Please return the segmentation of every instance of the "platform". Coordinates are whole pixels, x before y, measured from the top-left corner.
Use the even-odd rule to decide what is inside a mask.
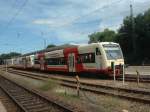
[[[125,67],[125,72],[126,76],[130,77],[131,75],[131,77],[135,76],[136,78],[137,72],[135,71],[138,71],[140,75],[140,77],[146,78],[150,78],[150,66],[130,66],[126,68]]]
[[[0,112],[7,112],[7,111],[1,101],[0,102]]]

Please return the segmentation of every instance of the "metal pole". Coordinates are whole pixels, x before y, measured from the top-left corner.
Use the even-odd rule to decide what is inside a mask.
[[[137,76],[137,85],[139,85],[140,75],[138,71],[139,70],[136,70]]]
[[[46,39],[44,37],[44,47],[46,50]]]
[[[134,55],[136,55],[136,43],[135,30],[135,23],[133,15],[133,7],[131,3],[130,6],[130,15],[132,28],[132,36],[131,34],[132,38],[133,50]]]
[[[5,59],[5,64],[6,70],[5,70],[7,73],[7,61]]]
[[[122,67],[123,71],[123,86],[125,81],[125,75],[124,77],[125,73],[125,69],[124,66],[125,68],[124,64],[122,65],[123,69]]]
[[[114,77],[114,84],[116,80],[115,68],[115,62],[113,67]]]
[[[44,43],[44,49],[46,49],[46,39],[44,37],[44,33],[42,32],[41,31],[41,35],[43,39]]]

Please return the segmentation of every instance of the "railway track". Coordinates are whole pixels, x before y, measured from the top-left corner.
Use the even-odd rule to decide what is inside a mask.
[[[49,99],[45,96],[42,95],[38,92],[34,90],[31,90],[31,89],[18,84],[12,81],[1,76],[0,77],[0,88],[12,99],[13,99],[14,102],[21,108],[21,112],[71,112],[78,111],[72,108],[67,107],[67,105],[63,105]]]
[[[115,87],[106,85],[94,84],[82,82],[79,83],[81,84],[80,89],[83,91],[91,92],[97,94],[101,94],[108,95],[121,98],[134,101],[138,102],[147,103],[145,104],[150,104],[150,91],[134,89],[130,89],[118,87]],[[74,80],[70,80],[62,78],[63,79],[58,78],[50,77],[47,75],[35,73],[20,71],[13,70],[13,72],[11,69],[10,73],[12,73],[28,77],[40,80],[44,80],[45,81],[49,79],[47,78],[51,78],[58,81],[58,83],[64,86],[76,89],[76,81]]]
[[[125,81],[134,82],[138,82],[138,78],[139,78],[139,82],[146,83],[150,83],[150,75],[142,75],[138,74],[140,75],[134,74],[126,74],[125,77]],[[117,80],[123,80],[123,76],[119,77],[118,76]]]
[[[7,112],[21,112],[21,110],[15,103],[14,101],[13,103],[13,99],[12,101],[9,96],[0,88],[0,100],[1,102],[4,106]]]
[[[125,77],[125,81],[133,82],[137,82],[138,79],[135,77]],[[139,82],[146,83],[150,83],[150,78],[139,78]],[[122,81],[124,79],[121,77],[119,78],[117,78],[117,80]]]

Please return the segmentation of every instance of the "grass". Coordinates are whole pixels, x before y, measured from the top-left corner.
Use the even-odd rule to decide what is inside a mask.
[[[0,75],[4,73],[4,71],[0,70]]]
[[[70,94],[65,91],[65,92],[58,93],[58,95],[64,97],[69,100],[72,99],[80,99],[80,96],[78,96],[75,94]]]
[[[54,80],[49,79],[49,80],[43,83],[36,81],[35,81],[31,79],[24,78],[20,76],[7,74],[3,74],[6,73],[0,70],[0,74],[10,78],[16,81],[24,84],[29,86],[30,87],[35,87],[35,86],[42,91],[48,92],[52,90],[56,89],[59,91],[54,94],[64,98],[64,101],[68,102],[69,104],[73,104],[77,105],[82,108],[88,108],[86,109],[93,112],[101,112],[99,111],[106,112],[123,112],[123,110],[128,110],[128,112],[150,112],[150,105],[148,104],[144,104],[130,101],[126,100],[123,100],[119,98],[110,97],[106,95],[95,95],[91,93],[86,93],[87,96],[94,101],[98,105],[96,105],[88,100],[85,96],[82,96],[82,92],[80,97],[77,96],[76,91],[68,88],[62,87]],[[90,109],[91,108],[93,109]],[[95,111],[94,110],[95,108]]]
[[[40,90],[45,91],[52,90],[58,87],[58,84],[53,80],[49,79],[46,83],[45,81],[45,85],[44,83],[41,87],[39,87]]]

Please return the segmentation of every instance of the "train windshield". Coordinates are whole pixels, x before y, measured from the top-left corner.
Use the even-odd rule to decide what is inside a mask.
[[[120,48],[119,45],[109,44],[105,45],[103,45],[104,49],[106,53],[106,55],[108,60],[119,59],[123,59],[123,56]]]

